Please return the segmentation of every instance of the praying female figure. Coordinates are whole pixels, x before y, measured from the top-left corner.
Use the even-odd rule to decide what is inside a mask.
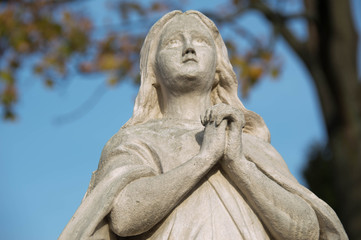
[[[347,239],[344,229],[332,209],[308,190],[299,184],[289,171],[283,159],[270,144],[269,130],[260,116],[244,107],[237,95],[237,79],[228,58],[226,47],[214,23],[198,11],[173,11],[161,18],[151,29],[145,40],[141,53],[141,83],[132,118],[108,141],[103,150],[98,168],[94,173],[88,190],[79,208],[64,230],[59,239],[182,239],[191,240],[198,239],[231,240],[244,239],[250,240],[267,239]]]

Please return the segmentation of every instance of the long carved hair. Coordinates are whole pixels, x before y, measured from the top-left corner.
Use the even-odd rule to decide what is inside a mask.
[[[140,67],[141,75],[141,82],[138,94],[135,103],[133,115],[122,128],[138,124],[144,123],[152,119],[162,119],[161,107],[163,103],[160,94],[154,68],[156,52],[161,33],[165,26],[176,16],[182,14],[197,16],[201,22],[209,29],[214,39],[217,55],[217,64],[214,85],[211,92],[211,100],[213,105],[220,103],[224,103],[235,107],[241,109],[244,114],[246,122],[243,131],[261,138],[269,142],[270,140],[270,133],[262,118],[257,114],[246,109],[238,97],[237,93],[238,89],[238,84],[236,76],[229,60],[227,50],[223,40],[216,26],[211,20],[201,13],[197,11],[191,10],[183,13],[180,11],[173,11],[165,15],[152,26],[143,44],[141,51]]]

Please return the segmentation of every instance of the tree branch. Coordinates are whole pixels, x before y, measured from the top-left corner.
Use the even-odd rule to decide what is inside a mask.
[[[222,23],[224,23],[234,21],[235,18],[240,15],[247,11],[249,9],[246,7],[240,7],[236,9],[237,10],[233,12],[226,15],[219,14],[212,12],[206,11],[202,12],[208,17],[214,21],[221,24]]]
[[[6,2],[13,3],[19,3],[27,5],[44,4],[60,4],[72,2],[78,2],[82,1],[84,2],[89,0],[51,0],[37,1],[39,2],[33,1],[15,0],[9,0]]]
[[[283,15],[284,19],[287,20],[299,19],[299,18],[308,20],[309,21],[314,21],[315,19],[315,17],[308,13],[304,12],[298,12],[300,13],[296,13],[287,15]]]
[[[70,122],[74,121],[82,117],[92,110],[95,106],[100,100],[102,96],[106,93],[106,86],[105,88],[103,81],[94,91],[90,97],[84,102],[79,106],[70,112],[66,114],[59,116],[54,119],[54,124],[59,125],[63,125]]]
[[[306,48],[305,44],[298,40],[294,35],[287,27],[285,23],[292,15],[288,16],[285,16],[281,14],[274,11],[261,1],[257,0],[252,0],[248,8],[257,10],[263,14],[272,24],[279,32],[283,37],[295,51],[303,61],[307,62],[309,61],[307,48]]]
[[[248,40],[249,43],[258,48],[261,48],[262,46],[262,42],[258,39],[249,31],[245,28],[243,28],[240,26],[236,24],[230,27],[234,30],[234,32],[238,34],[245,39]]]

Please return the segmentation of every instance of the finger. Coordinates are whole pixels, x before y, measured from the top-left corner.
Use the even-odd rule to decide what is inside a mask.
[[[226,116],[224,118],[230,121],[231,122],[233,122],[237,120],[237,118],[234,113],[231,112],[224,115]]]
[[[227,120],[222,120],[219,125],[218,128],[219,129],[225,132],[227,125]]]
[[[218,115],[215,120],[215,123],[217,127],[219,126],[223,119],[223,116],[219,115]]]
[[[203,118],[203,122],[205,126],[208,122],[208,113],[209,109],[208,108],[205,112]]]
[[[230,125],[233,125],[238,128],[243,128],[245,124],[245,120],[243,112],[236,112],[232,114],[231,115],[230,117],[231,121],[232,124]]]
[[[217,127],[224,119],[227,119],[228,114],[218,114],[215,120],[216,122]]]
[[[213,115],[213,109],[210,109],[209,114],[209,121],[210,123],[214,122]]]
[[[202,125],[205,126],[204,121],[203,122],[204,117],[202,113],[200,116],[200,120]]]
[[[218,125],[220,124],[222,120],[227,120],[228,123],[237,122],[237,118],[234,113],[230,112],[224,112],[226,113],[219,114],[217,117],[216,121]]]

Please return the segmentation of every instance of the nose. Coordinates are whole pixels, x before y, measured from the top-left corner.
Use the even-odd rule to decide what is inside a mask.
[[[196,55],[196,52],[194,47],[190,40],[191,39],[187,39],[186,43],[185,43],[183,51],[182,56],[185,56],[187,54],[191,54]]]
[[[186,50],[183,52],[183,56],[187,54],[192,54],[196,55],[196,53],[193,47],[189,47],[184,49]]]

